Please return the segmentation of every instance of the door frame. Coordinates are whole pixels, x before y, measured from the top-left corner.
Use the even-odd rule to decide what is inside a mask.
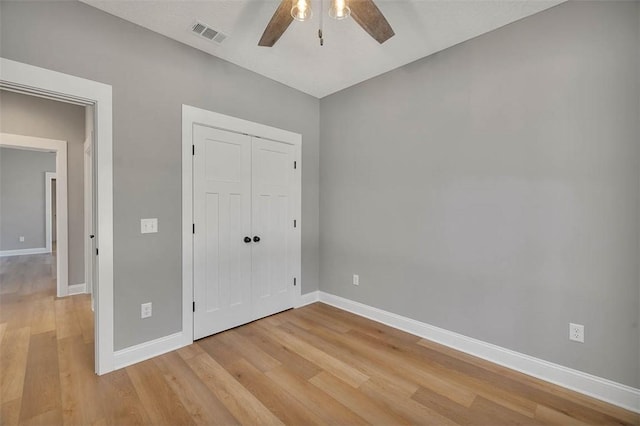
[[[83,182],[84,190],[84,247],[85,263],[84,267],[85,277],[86,293],[91,294],[92,306],[92,310],[95,310],[93,295],[93,264],[92,260],[93,240],[90,236],[93,232],[93,181],[92,177],[93,161],[93,155],[92,138],[88,137],[83,144],[83,174],[84,178]]]
[[[45,172],[45,240],[46,248],[48,253],[52,252],[53,233],[52,208],[52,185],[54,178],[56,181],[56,197],[57,195],[57,174],[54,172]],[[58,207],[57,196],[56,199],[56,215],[58,218]],[[56,234],[58,234],[58,230],[57,221],[56,222]]]
[[[57,216],[56,229],[58,240],[56,262],[56,297],[63,297],[68,295],[68,246],[67,197],[67,142],[65,141],[5,133],[0,133],[0,146],[10,148],[32,151],[55,153],[56,173],[45,172],[44,184],[45,184],[45,252],[51,252],[51,224],[50,211],[51,199],[50,176],[57,176],[57,194],[56,212]]]
[[[94,177],[96,181],[97,245],[100,251],[97,257],[97,279],[95,283],[97,290],[97,303],[94,316],[95,364],[95,372],[100,375],[114,370],[114,317],[113,294],[114,289],[113,272],[113,201],[112,138],[112,87],[109,85],[0,57],[0,88],[85,106],[94,104],[94,154],[96,158]],[[63,221],[59,215],[58,222]],[[56,170],[59,175],[62,170]]]
[[[194,125],[199,125],[262,138],[293,145],[295,149],[295,158],[296,162],[294,196],[296,197],[294,211],[298,224],[294,231],[297,258],[294,263],[294,275],[297,279],[297,284],[294,290],[294,306],[302,305],[301,246],[302,213],[301,206],[301,188],[302,164],[301,160],[302,140],[302,135],[292,132],[187,105],[183,104],[182,109],[182,303],[182,330],[183,346],[193,343],[193,229],[193,149],[192,145]]]

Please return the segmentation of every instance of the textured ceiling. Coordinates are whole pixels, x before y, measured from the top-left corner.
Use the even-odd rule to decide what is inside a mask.
[[[351,19],[336,22],[323,11],[324,46],[320,48],[317,37],[320,12],[320,0],[313,1],[314,17],[308,22],[294,21],[273,48],[259,47],[257,43],[279,2],[270,0],[155,0],[81,0],[90,5],[270,78],[314,96],[320,98],[411,62],[558,4],[565,0],[405,0],[399,1],[377,0],[376,3],[397,34],[381,46]],[[196,19],[230,36],[221,45],[203,39],[190,31]],[[328,0],[324,0],[324,9],[328,7]]]

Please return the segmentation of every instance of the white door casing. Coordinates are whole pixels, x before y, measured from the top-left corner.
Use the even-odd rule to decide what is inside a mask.
[[[194,272],[195,250],[193,233],[195,194],[193,185],[194,175],[194,157],[193,153],[194,133],[199,126],[223,130],[243,135],[251,135],[287,144],[292,147],[293,156],[297,166],[294,170],[294,176],[292,180],[291,213],[297,224],[290,236],[291,250],[289,271],[296,283],[292,293],[293,306],[303,306],[306,299],[301,296],[302,279],[301,274],[301,190],[302,166],[301,162],[302,138],[300,134],[190,106],[182,105],[182,253],[182,298],[183,302],[182,317],[182,345],[192,344],[194,337],[194,314],[192,307],[194,300]],[[196,234],[199,228],[196,222]]]
[[[67,219],[68,215],[67,194],[67,142],[58,140],[5,133],[0,133],[0,146],[28,150],[47,152],[54,152],[56,156],[56,233],[57,239],[56,248],[57,252],[56,259],[56,292],[58,297],[68,296],[68,226]],[[45,219],[45,245],[49,244],[51,233],[51,221]],[[45,204],[49,201],[49,206],[44,206],[50,211],[51,195],[50,190],[45,192]],[[45,185],[51,185],[47,180],[47,175],[45,175]]]
[[[112,89],[109,85],[14,61],[0,57],[0,87],[6,89],[62,101],[84,105],[95,105],[95,155],[96,199],[97,206],[96,225],[97,237],[99,241],[100,255],[97,260],[95,285],[97,301],[95,316],[95,372],[101,375],[114,370],[113,332],[113,211],[112,148]],[[61,186],[60,173],[66,168],[57,170],[58,176],[58,190]],[[58,214],[58,223],[66,220]],[[58,234],[58,249],[62,248]],[[63,201],[58,193],[59,205]]]
[[[91,301],[92,309],[96,308],[93,292],[93,273],[95,257],[94,241],[95,239],[93,217],[93,166],[92,139],[88,138],[84,143],[84,212],[84,242],[85,264],[85,274],[86,292],[91,294]]]
[[[197,154],[193,156],[194,226],[198,228],[193,237],[194,251],[194,299],[196,307],[194,315],[194,339],[199,338],[240,325],[251,315],[251,244],[244,242],[251,232],[251,137],[244,135],[196,125],[194,131],[194,147]]]
[[[45,240],[47,252],[52,253],[52,242],[56,241],[55,237],[57,220],[55,220],[54,216],[57,205],[53,192],[53,187],[56,183],[54,182],[57,180],[55,172],[46,172],[45,175]]]

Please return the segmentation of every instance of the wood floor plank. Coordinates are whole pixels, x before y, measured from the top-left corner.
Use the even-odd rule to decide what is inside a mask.
[[[258,369],[263,372],[268,371],[281,365],[280,361],[274,358],[252,342],[251,340],[246,338],[234,330],[230,330],[228,333],[220,333],[219,340],[237,353],[241,354],[248,362],[252,364]]]
[[[65,424],[92,424],[105,416],[104,404],[95,402],[100,400],[105,396],[99,393],[99,384],[100,378],[93,372],[91,364],[93,347],[84,343],[82,336],[73,336],[58,340],[58,352],[61,394],[62,413]]]
[[[187,425],[195,423],[177,396],[173,391],[164,378],[160,370],[153,360],[148,360],[126,368],[127,373],[131,380],[141,401],[145,407],[151,421],[156,424],[168,425],[172,424],[179,425]]]
[[[350,337],[368,347],[371,351],[371,356],[376,357],[382,362],[389,364],[397,374],[407,377],[413,377],[420,385],[453,399],[465,406],[478,394],[501,404],[507,408],[517,411],[529,417],[533,418],[537,404],[528,399],[496,387],[491,383],[461,374],[454,370],[442,368],[427,360],[422,359],[392,343],[382,344],[372,337],[353,330],[348,333]]]
[[[94,343],[93,312],[91,309],[91,301],[90,297],[74,297],[76,307],[75,311],[79,322],[80,329],[84,343],[89,344]]]
[[[238,382],[218,363],[206,354],[202,354],[191,359],[189,365],[199,377],[227,408],[237,420],[246,425],[257,424],[279,425],[284,424],[272,413],[252,394]]]
[[[285,366],[281,366],[266,373],[266,375],[279,384],[291,395],[322,419],[326,424],[337,424],[362,425],[367,423],[364,419],[317,387],[300,377],[287,370]]]
[[[203,350],[196,342],[192,344],[181,348],[176,351],[183,360],[187,361],[195,356],[199,355],[205,352]]]
[[[30,340],[30,327],[26,327],[18,329],[6,331],[0,351],[0,398],[2,403],[22,397],[24,381],[26,371]]]
[[[549,424],[561,426],[583,426],[588,424],[573,417],[566,414],[540,404],[536,410],[535,418],[546,424]]]
[[[321,350],[309,344],[289,333],[277,327],[271,327],[269,330],[272,336],[282,345],[286,347],[315,364],[321,368],[332,373],[337,377],[356,388],[370,378],[353,367],[352,367]]]
[[[57,408],[40,414],[36,416],[20,422],[21,425],[26,426],[46,426],[57,425],[62,424],[62,416],[61,409]]]
[[[4,335],[7,329],[7,324],[6,322],[4,323],[0,323],[0,346],[2,345],[2,341],[4,337]]]
[[[122,425],[147,425],[154,424],[151,420],[138,394],[125,369],[121,369],[100,377],[97,382],[97,392],[100,396],[99,400],[93,402],[99,404],[102,416],[104,416],[97,421],[109,425],[117,426]]]
[[[189,413],[194,422],[199,425],[205,425],[210,424],[213,418],[218,424],[230,425],[239,424],[238,420],[234,417],[225,406],[209,389],[188,366],[182,358],[176,352],[172,352],[156,358],[155,357],[154,361],[164,376],[167,382]]]
[[[233,377],[257,398],[275,415],[285,424],[294,425],[309,425],[314,424],[319,425],[324,424],[323,420],[313,412],[309,410],[300,402],[284,390],[282,386],[265,375],[242,357],[235,362],[225,367]]]
[[[363,394],[359,392],[355,392],[346,384],[329,373],[323,371],[309,380],[313,384],[344,405],[371,424],[384,424],[395,425],[412,424],[409,420],[395,413],[381,408],[379,404],[368,398]]]
[[[75,307],[72,299],[68,297],[64,298],[56,299],[54,303],[55,307],[56,328],[58,339],[62,339],[67,337],[81,335],[82,331],[79,324],[79,320],[76,315]]]
[[[305,319],[309,323],[326,328],[337,333],[345,333],[351,330],[350,322],[345,322],[337,320],[336,318],[326,314],[323,312],[316,309],[318,304],[310,305],[300,312],[295,312],[296,315],[292,318],[296,318],[299,316]]]
[[[444,395],[463,405],[470,405],[476,394],[471,390],[460,383],[450,382],[429,370],[429,366],[424,362],[419,363],[405,357],[399,350],[397,346],[391,345],[389,346],[381,344],[371,337],[353,330],[345,334],[341,339],[342,344],[347,345],[354,345],[364,347],[368,357],[380,366],[392,371],[397,376],[416,384],[416,388],[420,385],[431,389]]]
[[[391,390],[385,387],[374,378],[363,384],[360,388],[366,396],[374,400],[385,409],[404,417],[408,418],[412,424],[421,424],[456,425],[456,423],[442,415],[433,409],[425,406],[412,399],[404,398],[396,394]]]
[[[250,339],[259,347],[264,351],[279,361],[281,365],[285,365],[298,376],[308,379],[318,374],[321,370],[318,366],[297,354],[284,345],[282,345],[273,339],[269,332],[260,327],[255,324],[249,324],[237,329],[237,332]]]
[[[52,418],[51,412],[61,414],[61,405],[59,368],[56,332],[47,332],[31,336],[30,340],[22,398],[20,417],[20,423],[28,422],[31,418],[35,421],[42,416],[47,419]]]
[[[386,365],[377,364],[369,359],[370,351],[357,346],[351,346],[346,335],[333,333],[317,327],[312,327],[308,331],[298,328],[296,323],[288,322],[280,326],[280,327],[296,335],[300,338],[317,347],[321,347],[335,357],[357,369],[369,377],[376,377],[380,380],[387,382],[387,386],[393,387],[396,392],[408,398],[417,390],[419,386],[415,381],[406,379],[390,371]]]
[[[356,329],[362,332],[383,340],[393,339],[403,344],[413,345],[420,340],[420,337],[389,327],[377,322],[350,313],[329,305],[322,303],[318,303],[311,306],[315,311],[322,314],[323,321],[327,321],[330,319],[335,322],[344,324],[348,324],[350,329]]]
[[[483,420],[480,424],[486,424],[487,421],[491,421],[501,425],[540,425],[539,421],[533,418],[521,414],[515,411],[507,409],[503,406],[492,401],[479,396],[474,402],[470,408],[470,412],[476,419]]]
[[[0,404],[0,424],[6,426],[13,426],[19,424],[19,419],[21,404],[21,398],[18,398],[11,401],[3,402],[5,403]]]
[[[54,296],[49,296],[36,300],[31,326],[31,334],[37,334],[56,330],[56,324],[54,302]]]

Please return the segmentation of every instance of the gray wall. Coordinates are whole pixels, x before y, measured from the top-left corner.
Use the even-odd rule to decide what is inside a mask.
[[[45,226],[45,172],[56,172],[56,157],[54,153],[42,152],[5,148],[0,148],[0,250],[12,250],[34,248],[42,248],[46,246]],[[20,236],[26,237],[24,242],[19,241]]]
[[[0,91],[0,131],[8,133],[67,141],[67,168],[69,257],[68,256],[69,285],[85,283],[84,268],[84,174],[83,163],[84,159],[83,144],[85,137],[85,111],[84,107],[6,91]]]
[[[321,100],[321,265],[320,274],[322,290],[540,358],[638,387],[639,249],[639,85],[638,2],[571,2],[554,8],[406,66]],[[568,341],[568,322],[585,324],[586,343]],[[360,274],[360,286],[352,286],[352,274]]]
[[[63,1],[29,2],[0,2],[0,54],[7,58],[103,82],[113,86],[114,172],[114,210],[115,348],[120,349],[179,331],[181,327],[181,108],[183,103],[303,134],[302,288],[304,293],[318,289],[319,100],[295,90],[80,3]],[[139,219],[158,217],[160,233],[140,235]],[[139,304],[151,301],[154,305],[153,318],[141,321]]]

